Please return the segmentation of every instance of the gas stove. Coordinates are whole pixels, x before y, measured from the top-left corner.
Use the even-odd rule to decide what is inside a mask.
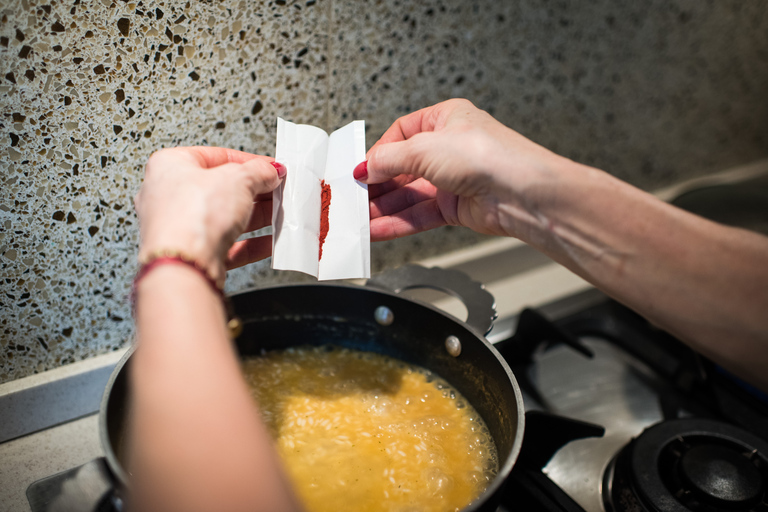
[[[523,311],[514,335],[496,344],[512,366],[522,388],[526,405],[526,431],[521,458],[508,485],[507,501],[524,510],[605,512],[768,511],[768,401],[766,397],[733,377],[620,304],[606,298],[597,303],[550,323],[536,310]]]

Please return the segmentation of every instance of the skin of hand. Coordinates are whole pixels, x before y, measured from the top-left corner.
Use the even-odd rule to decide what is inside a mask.
[[[369,185],[372,241],[387,240],[445,225],[462,225],[482,233],[517,237],[537,249],[742,378],[768,391],[768,294],[768,237],[709,221],[672,206],[600,170],[563,158],[524,138],[465,100],[450,100],[399,118],[368,152],[368,160],[355,168],[354,177]]]
[[[228,149],[212,147],[167,148],[152,154],[146,166],[144,184],[133,202],[140,219],[141,241],[139,255],[140,260],[158,250],[172,249],[182,250],[210,272],[215,279],[223,277],[225,270],[263,259],[271,254],[271,236],[253,238],[234,243],[239,235],[270,223],[272,209],[271,190],[276,188],[285,172],[284,166],[273,163],[273,159]]]
[[[233,346],[226,329],[226,314],[220,297],[193,267],[167,263],[153,268],[136,284],[135,309],[137,348],[131,358],[129,373],[131,396],[127,443],[127,468],[131,478],[128,500],[129,510],[155,511],[180,510],[199,512],[212,510],[282,512],[301,510],[245,381]],[[169,149],[153,154],[147,165],[146,179],[135,201],[141,225],[142,244],[140,254],[173,247],[203,261],[214,272],[224,272],[224,266],[240,264],[269,255],[269,238],[232,244],[240,234],[269,224],[271,205],[267,195],[280,184],[281,166],[270,165],[270,159],[224,149],[207,147]]]
[[[552,174],[552,169],[566,160],[529,140],[503,125],[467,100],[454,99],[415,112],[397,120],[368,152],[368,160],[356,168],[354,177],[368,184],[371,201],[371,239],[377,241],[401,237],[445,225],[461,225],[482,233],[505,236],[519,236],[523,225],[515,216],[504,215],[504,210],[516,210],[519,214],[531,209],[529,203],[536,199],[524,193],[545,175]]]

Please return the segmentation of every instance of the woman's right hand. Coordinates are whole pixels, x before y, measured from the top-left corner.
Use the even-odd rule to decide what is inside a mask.
[[[448,224],[465,226],[480,232],[517,237],[564,266],[733,373],[768,392],[768,316],[768,237],[718,224],[679,209],[600,170],[558,156],[509,129],[465,100],[451,100],[399,118],[368,153],[367,169],[362,163],[355,171],[355,177],[371,186],[371,240],[387,240]]]
[[[371,238],[375,241],[397,238],[445,225],[461,225],[486,234],[521,237],[529,228],[537,203],[537,185],[554,176],[564,162],[573,163],[536,144],[503,125],[467,100],[453,99],[415,112],[398,119],[368,152],[368,160],[355,169],[355,179],[368,184],[371,201]]]

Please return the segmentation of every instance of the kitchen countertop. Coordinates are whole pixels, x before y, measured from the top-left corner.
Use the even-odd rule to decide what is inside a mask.
[[[29,512],[30,508],[26,495],[26,490],[33,482],[52,475],[76,467],[102,455],[98,431],[98,413],[90,415],[35,433],[0,444],[0,508],[5,512]]]

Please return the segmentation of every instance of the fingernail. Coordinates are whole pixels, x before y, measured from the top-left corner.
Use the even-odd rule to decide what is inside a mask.
[[[359,180],[365,180],[368,175],[367,165],[367,161],[363,161],[354,168],[353,175],[354,179]]]
[[[287,169],[284,165],[275,161],[271,162],[271,163],[275,168],[277,172],[279,178],[283,178],[286,175]]]

